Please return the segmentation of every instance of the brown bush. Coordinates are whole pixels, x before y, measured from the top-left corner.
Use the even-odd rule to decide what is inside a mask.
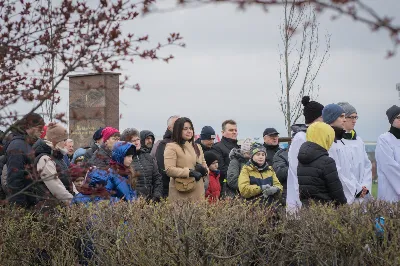
[[[75,265],[84,254],[81,248],[92,242],[95,252],[88,265],[395,265],[400,264],[398,253],[400,248],[399,215],[398,205],[374,202],[365,208],[358,206],[344,206],[337,209],[330,206],[313,205],[308,209],[303,209],[297,218],[286,217],[284,210],[276,210],[255,204],[246,203],[240,200],[229,200],[210,205],[205,202],[197,204],[184,202],[176,206],[165,202],[155,205],[150,205],[141,200],[131,204],[121,203],[111,206],[106,203],[88,207],[76,206],[65,209],[59,209],[55,213],[48,215],[7,208],[0,209],[0,265]],[[375,231],[375,218],[381,215],[386,217],[384,238],[377,238]]]

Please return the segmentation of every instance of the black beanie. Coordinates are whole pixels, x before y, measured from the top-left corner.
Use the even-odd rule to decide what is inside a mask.
[[[322,116],[322,111],[324,108],[325,107],[321,104],[315,101],[310,101],[310,97],[308,96],[304,96],[302,99],[302,103],[304,107],[304,109],[303,113],[305,118],[305,122],[306,124],[310,124],[314,122],[318,117]]]
[[[210,166],[213,162],[218,161],[218,157],[214,152],[208,151],[204,153],[204,156],[207,166]]]
[[[386,112],[386,114],[388,118],[390,124],[394,124],[393,123],[396,118],[400,113],[400,107],[399,107],[395,105],[393,105],[393,106],[389,108]]]
[[[102,127],[101,127],[97,130],[96,130],[93,136],[93,140],[97,141],[98,140],[102,138],[102,132],[104,128]]]

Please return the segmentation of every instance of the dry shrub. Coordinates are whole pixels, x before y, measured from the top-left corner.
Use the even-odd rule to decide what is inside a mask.
[[[53,213],[46,215],[15,209],[6,208],[0,209],[0,265],[75,265],[84,255],[84,248],[90,247],[94,249],[93,255],[87,260],[88,265],[396,265],[400,264],[398,253],[400,249],[399,210],[397,205],[379,202],[375,202],[366,207],[354,206],[344,206],[337,209],[331,206],[314,205],[301,211],[297,217],[287,217],[283,209],[275,209],[234,199],[210,204],[206,202],[195,204],[187,202],[172,204],[165,202],[157,204],[148,204],[142,200],[129,204],[121,202],[111,206],[106,202],[88,207],[78,206],[57,210]],[[378,215],[386,217],[384,238],[377,237],[375,230],[375,219]]]

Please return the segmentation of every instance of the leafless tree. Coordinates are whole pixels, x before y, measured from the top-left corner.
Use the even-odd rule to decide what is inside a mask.
[[[280,95],[278,96],[280,107],[285,119],[285,124],[289,138],[291,134],[290,126],[300,118],[302,111],[302,98],[306,95],[318,95],[319,87],[314,84],[317,76],[322,67],[329,57],[330,43],[330,35],[326,35],[326,45],[323,50],[320,47],[320,40],[317,20],[314,7],[310,5],[299,5],[295,2],[290,2],[287,0],[282,0],[285,2],[284,7],[284,17],[283,22],[280,27],[282,42],[282,47],[280,53],[280,67],[279,71],[280,81]],[[320,55],[321,50],[324,52]]]

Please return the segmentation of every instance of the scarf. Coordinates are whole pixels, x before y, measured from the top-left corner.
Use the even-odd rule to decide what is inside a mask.
[[[389,131],[390,133],[394,135],[397,139],[400,139],[400,129],[392,126],[391,127]]]
[[[345,132],[346,133],[344,129],[332,126],[333,130],[334,128],[335,136],[335,140],[341,140],[344,136]]]
[[[357,139],[357,135],[355,131],[353,130],[350,132],[346,132],[343,134],[343,138],[347,140],[355,140]]]

